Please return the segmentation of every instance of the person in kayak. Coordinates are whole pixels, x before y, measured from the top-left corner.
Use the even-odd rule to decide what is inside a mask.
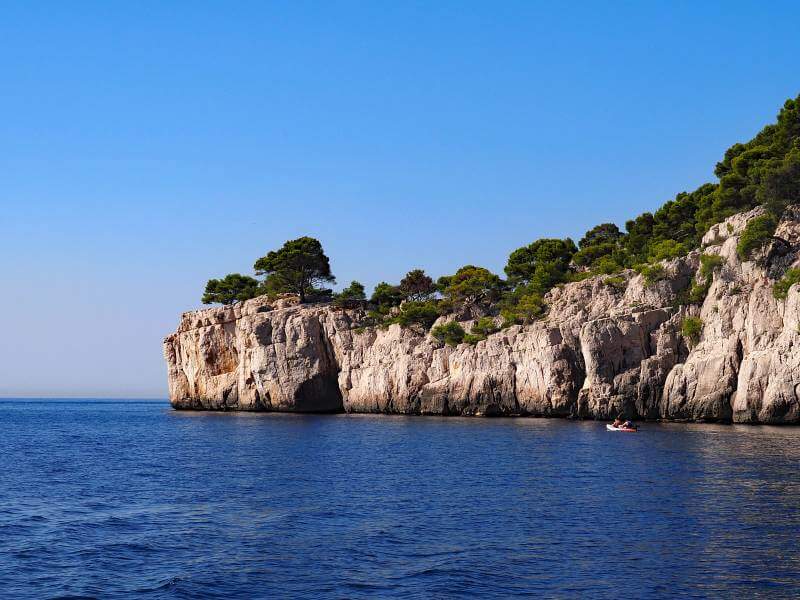
[[[628,420],[623,421],[621,415],[614,420],[613,425],[616,428],[631,429],[635,428],[635,427],[632,421]]]

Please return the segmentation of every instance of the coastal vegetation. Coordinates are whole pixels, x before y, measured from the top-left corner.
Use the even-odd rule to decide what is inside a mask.
[[[699,342],[702,331],[703,323],[699,317],[692,316],[688,316],[683,319],[681,326],[681,333],[693,343],[691,344],[696,344]]]
[[[742,260],[748,260],[756,250],[762,249],[772,237],[775,231],[778,221],[778,217],[770,212],[757,216],[749,221],[741,235],[737,247],[737,253]]]
[[[786,271],[785,275],[773,286],[773,293],[774,297],[781,300],[785,300],[787,298],[789,290],[793,285],[800,282],[800,269],[794,268]]]
[[[459,322],[450,321],[434,327],[431,331],[431,335],[441,342],[451,346],[455,346],[461,343],[473,344],[485,340],[487,336],[500,330],[491,317],[482,317],[475,322],[468,334]]]
[[[206,304],[215,303],[228,304],[249,299],[259,295],[261,289],[261,285],[259,281],[251,277],[236,273],[228,275],[221,279],[212,279],[208,281],[201,301]]]
[[[360,282],[353,280],[349,286],[345,288],[339,293],[333,296],[333,301],[335,305],[345,308],[353,307],[358,305],[366,299],[365,288]]]
[[[448,344],[446,345],[454,346],[462,342],[465,336],[465,331],[461,325],[455,321],[451,321],[435,327],[431,330],[432,336],[441,342]]]
[[[321,243],[316,239],[309,237],[303,237],[288,241],[278,250],[269,252],[266,256],[260,258],[255,262],[254,267],[256,274],[265,276],[265,288],[267,292],[280,292],[297,293],[301,303],[305,302],[310,294],[322,292],[318,285],[322,283],[335,283],[335,278],[331,272],[329,258],[324,254]]]
[[[688,298],[689,303],[701,303],[706,297],[712,282],[714,272],[722,266],[723,260],[721,256],[710,254],[702,254],[700,257],[700,267],[698,271],[699,280],[692,285],[689,291]]]
[[[336,281],[320,242],[310,236],[288,241],[280,248],[255,261],[254,270],[260,281],[238,273],[208,281],[202,302],[230,304],[261,294],[295,293],[301,302],[330,301],[341,307],[363,306],[367,310],[369,324],[383,326],[393,323],[408,327],[430,328],[440,316],[462,312],[469,307],[488,317],[502,316],[503,326],[528,323],[542,317],[547,311],[545,296],[553,287],[595,275],[605,275],[604,283],[621,289],[627,280],[619,275],[624,269],[635,269],[649,286],[668,276],[663,263],[700,247],[701,237],[709,227],[736,213],[762,205],[764,213],[750,220],[740,237],[737,252],[746,261],[773,238],[778,221],[789,204],[800,201],[800,96],[785,103],[775,123],[765,126],[751,141],[731,145],[715,168],[717,183],[707,183],[690,192],[682,192],[653,212],[646,212],[626,222],[623,231],[615,223],[602,223],[588,230],[576,245],[570,238],[542,238],[511,252],[504,269],[504,278],[479,265],[464,265],[454,273],[434,279],[419,268],[412,269],[396,284],[379,282],[368,299],[363,285],[355,281],[337,294],[323,286]],[[705,299],[714,271],[723,264],[717,255],[701,255],[698,280],[681,302],[698,303]],[[447,323],[434,331],[446,343],[479,341],[491,333],[488,321],[467,333]],[[688,317],[684,323],[693,337],[696,324]],[[785,292],[776,285],[776,295]]]
[[[406,276],[401,280],[398,291],[400,297],[405,300],[422,302],[430,300],[435,294],[437,290],[432,279],[421,269],[414,269],[406,274]]]
[[[661,264],[643,264],[639,265],[636,265],[635,270],[641,274],[644,280],[647,285],[652,285],[666,277],[666,271]]]

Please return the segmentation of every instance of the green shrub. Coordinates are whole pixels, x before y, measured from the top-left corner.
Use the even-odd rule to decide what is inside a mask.
[[[767,244],[770,240],[774,233],[778,223],[777,218],[771,214],[765,214],[754,218],[749,221],[741,235],[737,248],[737,252],[741,260],[749,260],[753,253]]]
[[[259,293],[259,283],[256,279],[236,273],[228,275],[221,279],[212,279],[208,281],[202,299],[203,304],[219,303],[227,305],[246,300],[256,297]]]
[[[589,271],[580,271],[578,272],[572,272],[567,275],[566,280],[568,282],[577,282],[582,281],[589,278],[593,276],[593,273]]]
[[[315,303],[327,303],[332,301],[334,297],[333,290],[329,288],[311,287],[306,291],[306,302]]]
[[[706,281],[705,283],[694,283],[691,288],[689,292],[688,298],[691,303],[702,303],[704,300],[708,292],[710,286],[710,282]]]
[[[376,323],[383,321],[387,317],[388,311],[385,312],[380,310],[369,310],[367,313],[367,317]]]
[[[334,295],[334,305],[341,307],[350,307],[357,306],[366,299],[364,286],[354,279],[348,287],[343,289],[340,293]]]
[[[462,326],[458,322],[451,321],[433,328],[431,334],[434,338],[451,346],[455,346],[463,341],[465,337],[465,332]]]
[[[463,342],[473,345],[480,341],[486,340],[486,335],[478,335],[469,333],[471,334],[466,334],[463,338]]]
[[[695,344],[699,341],[702,332],[703,324],[702,320],[698,317],[688,316],[683,319],[681,327],[681,333]]]
[[[479,304],[485,306],[490,306],[499,300],[505,286],[504,282],[496,275],[484,268],[471,265],[466,265],[458,270],[454,275],[440,277],[436,284],[446,300],[454,306],[460,305]]]
[[[603,279],[603,283],[617,289],[623,289],[627,286],[627,281],[624,277],[618,276],[610,276]]]
[[[524,323],[529,323],[544,315],[545,308],[544,301],[539,294],[525,294],[517,303],[515,310],[518,319]]]
[[[672,307],[676,309],[680,307],[693,303],[690,297],[690,290],[685,288],[677,293],[676,294],[671,304]]]
[[[800,283],[800,269],[794,268],[786,271],[783,277],[777,282],[775,284],[773,288],[773,294],[775,298],[783,300],[787,298],[789,290],[794,283]]]
[[[545,305],[541,295],[534,293],[528,293],[520,296],[513,302],[505,306],[501,310],[501,315],[504,320],[502,327],[504,328],[514,324],[520,324],[529,323],[543,316],[545,312]]]
[[[375,287],[372,295],[370,299],[371,303],[379,307],[382,313],[388,312],[389,308],[400,305],[404,298],[403,294],[398,287],[389,284],[385,282],[380,282]]]
[[[526,323],[537,319],[543,316],[545,312],[545,305],[541,296],[537,294],[527,294],[521,298],[517,305],[517,312]]]
[[[652,245],[648,257],[651,262],[657,262],[663,260],[675,258],[680,256],[686,253],[686,248],[680,243],[672,239],[664,239]]]
[[[426,302],[407,302],[402,305],[399,312],[394,321],[398,323],[403,327],[409,327],[415,325],[420,325],[426,329],[430,327],[440,315],[436,303],[430,301]]]
[[[436,292],[436,288],[431,278],[421,269],[413,269],[407,273],[401,281],[398,289],[406,300],[419,301],[426,301],[431,299]]]
[[[700,263],[699,274],[701,281],[693,284],[688,294],[688,299],[689,303],[702,303],[707,295],[712,282],[713,272],[723,264],[723,258],[717,255],[707,254],[700,255]]]
[[[445,315],[454,312],[456,306],[451,300],[446,298],[442,298],[435,302],[440,315]]]
[[[591,269],[592,273],[609,275],[618,272],[623,268],[615,259],[610,256],[604,256],[593,262]]]
[[[502,318],[501,326],[500,324],[501,329],[505,329],[511,326],[522,323],[513,307],[504,307],[499,311]]]
[[[541,294],[545,293],[555,285],[564,282],[569,271],[570,262],[577,249],[572,239],[558,239],[544,238],[535,241],[529,245],[519,248],[511,253],[504,270],[512,285],[528,285],[533,290]]]
[[[650,265],[644,264],[646,265],[638,265],[636,269],[643,277],[646,285],[652,285],[658,281],[664,279],[666,276],[666,272],[663,266],[659,264]]]
[[[465,335],[463,339],[464,343],[474,344],[485,339],[491,334],[496,332],[500,329],[491,317],[481,317],[472,327],[470,333]]]
[[[722,266],[723,260],[721,256],[710,254],[702,254],[700,257],[700,267],[699,272],[701,277],[707,280],[711,278],[716,269]]]
[[[499,330],[492,317],[482,317],[471,327],[471,334],[485,337]]]

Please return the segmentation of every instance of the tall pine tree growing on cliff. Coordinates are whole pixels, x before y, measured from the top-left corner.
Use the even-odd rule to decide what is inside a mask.
[[[278,250],[270,252],[256,261],[254,267],[257,275],[267,275],[273,288],[280,291],[298,294],[301,303],[305,302],[309,292],[313,291],[318,284],[325,282],[334,283],[336,279],[331,272],[329,259],[324,253],[321,243],[316,239],[309,237],[302,237],[297,239],[288,241]]]

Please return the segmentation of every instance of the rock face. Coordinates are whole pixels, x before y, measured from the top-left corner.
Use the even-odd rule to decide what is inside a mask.
[[[364,311],[337,309],[328,305],[297,306],[283,300],[272,304],[264,296],[230,307],[184,313],[177,331],[164,342],[171,404],[180,409],[323,412],[333,411],[449,415],[525,415],[610,419],[623,412],[631,418],[759,423],[800,423],[800,286],[791,287],[787,300],[775,300],[771,290],[776,279],[797,262],[800,245],[800,209],[793,208],[775,233],[789,244],[767,248],[757,261],[741,262],[735,252],[739,234],[758,210],[736,215],[713,227],[703,239],[703,249],[663,264],[666,278],[650,284],[632,270],[622,274],[624,282],[599,276],[553,289],[548,295],[549,317],[530,325],[507,328],[474,345],[444,346],[425,333],[393,325],[385,329],[361,327]],[[682,303],[697,275],[700,253],[720,255],[723,265],[716,270],[702,306]],[[702,335],[695,342],[682,336],[681,325],[687,315],[702,319]]]

